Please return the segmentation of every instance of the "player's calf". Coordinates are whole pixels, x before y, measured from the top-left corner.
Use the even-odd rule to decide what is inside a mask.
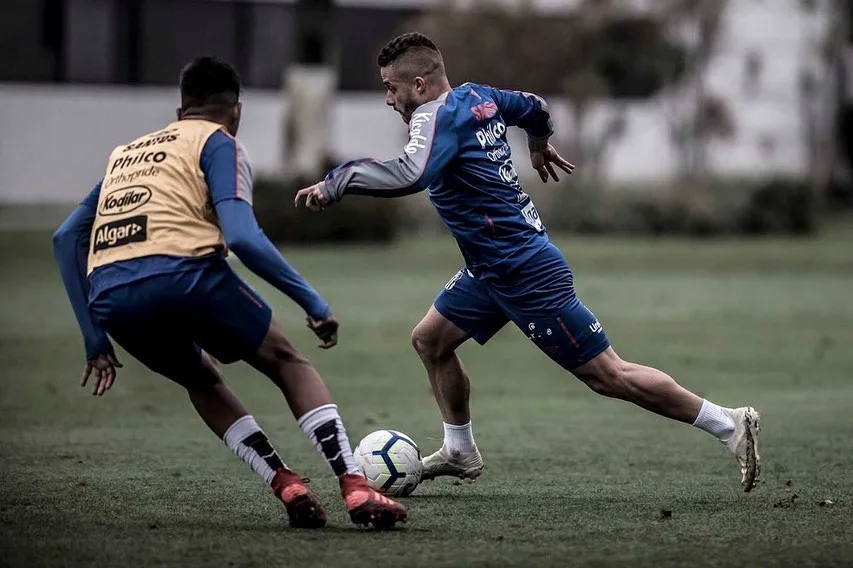
[[[628,401],[665,417],[689,423],[694,421],[702,405],[702,399],[678,384],[672,377],[657,369],[625,361],[618,357],[611,346],[604,351],[572,372],[595,392],[603,395]]]

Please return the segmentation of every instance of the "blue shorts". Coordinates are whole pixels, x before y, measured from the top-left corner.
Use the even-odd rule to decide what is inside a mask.
[[[536,346],[564,368],[571,371],[591,360],[611,345],[598,319],[577,297],[574,290],[572,273],[561,252],[554,245],[550,244],[514,274],[498,282],[487,282],[476,279],[465,267],[453,276],[435,300],[434,307],[445,317],[483,346],[511,320]]]
[[[223,363],[232,363],[256,353],[269,330],[272,312],[268,304],[221,259],[180,272],[158,274],[105,290],[90,302],[91,311],[99,319],[110,336],[129,353],[150,369],[183,385],[192,384],[205,374],[198,373],[201,360],[200,350],[204,350]]]

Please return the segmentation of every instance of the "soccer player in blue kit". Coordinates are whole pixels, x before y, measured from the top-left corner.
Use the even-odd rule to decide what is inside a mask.
[[[483,345],[511,320],[537,347],[599,394],[628,401],[665,417],[691,424],[711,434],[734,454],[740,466],[743,490],[753,490],[761,468],[757,442],[760,416],[752,407],[725,408],[689,392],[663,371],[622,360],[614,351],[600,322],[575,294],[572,271],[560,250],[551,243],[533,202],[519,184],[505,133],[513,125],[526,131],[532,165],[543,181],[559,180],[555,166],[570,174],[574,166],[561,157],[549,142],[553,132],[547,104],[537,95],[469,83],[451,87],[440,51],[428,37],[414,31],[391,40],[380,52],[377,61],[386,90],[386,104],[393,107],[409,127],[409,140],[400,156],[386,161],[368,159],[352,161],[333,169],[322,181],[297,193],[296,204],[319,212],[348,195],[400,197],[428,189],[429,198],[457,242],[466,265],[450,279],[412,335],[412,342],[425,367],[444,422],[444,440],[441,449],[423,459],[423,480],[443,476],[475,479],[485,466],[472,434],[467,375],[455,351],[470,338]]]
[[[230,65],[212,58],[199,58],[186,65],[180,77],[181,106],[174,122],[112,150],[104,177],[54,234],[54,249],[60,272],[84,338],[87,361],[81,381],[84,386],[94,370],[94,394],[101,396],[114,384],[118,362],[108,335],[145,366],[183,386],[201,419],[227,446],[269,485],[285,506],[293,528],[322,528],[328,516],[304,480],[284,463],[260,426],[228,386],[218,364],[245,361],[264,374],[280,389],[299,425],[337,477],[350,518],[354,523],[388,529],[407,517],[405,508],[370,488],[355,463],[347,434],[327,387],[315,368],[291,345],[267,303],[227,265],[226,256],[229,249],[251,270],[299,304],[306,311],[309,328],[319,337],[323,349],[336,345],[338,325],[327,302],[291,267],[259,228],[252,207],[252,173],[246,153],[236,136],[242,112],[240,76]]]

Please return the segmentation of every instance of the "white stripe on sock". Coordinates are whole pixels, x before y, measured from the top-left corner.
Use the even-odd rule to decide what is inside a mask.
[[[241,442],[251,434],[262,431],[254,418],[250,415],[246,415],[234,422],[228,429],[223,437],[226,445],[243,461],[269,484],[275,475],[275,471],[270,467],[264,459],[264,456],[260,456],[254,449]]]
[[[335,404],[327,404],[316,408],[308,412],[298,419],[298,424],[313,443],[318,451],[331,466],[332,462],[342,457],[347,474],[362,474],[355,463],[346,431]],[[329,457],[324,454],[322,447],[322,440],[317,439],[315,432],[318,427],[330,421],[335,421],[339,452],[334,456]]]

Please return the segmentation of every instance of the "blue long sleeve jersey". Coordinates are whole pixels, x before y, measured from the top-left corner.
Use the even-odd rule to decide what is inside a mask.
[[[546,139],[554,133],[546,102],[542,98],[529,93],[501,90],[478,84],[466,83],[421,106],[413,113],[409,126],[409,140],[400,156],[386,161],[358,160],[345,163],[329,172],[320,188],[331,201],[337,201],[345,194],[390,197],[409,195],[428,188],[430,200],[457,242],[468,269],[478,278],[485,280],[504,278],[549,243],[545,228],[531,199],[521,187],[505,134],[509,126],[521,127],[531,138]]]
[[[251,171],[239,165],[248,163],[239,142],[221,132],[216,132],[207,140],[200,157],[200,167],[204,174],[226,244],[247,268],[287,295],[315,319],[323,319],[330,314],[329,305],[282,256],[258,226],[250,201]],[[205,263],[219,261],[210,257],[190,258],[157,255],[118,262],[96,269],[87,280],[87,262],[91,232],[101,187],[100,181],[53,235],[54,251],[63,281],[83,336],[87,359],[113,352],[107,335],[88,309],[89,302],[106,290],[158,274],[180,272],[197,269]]]

